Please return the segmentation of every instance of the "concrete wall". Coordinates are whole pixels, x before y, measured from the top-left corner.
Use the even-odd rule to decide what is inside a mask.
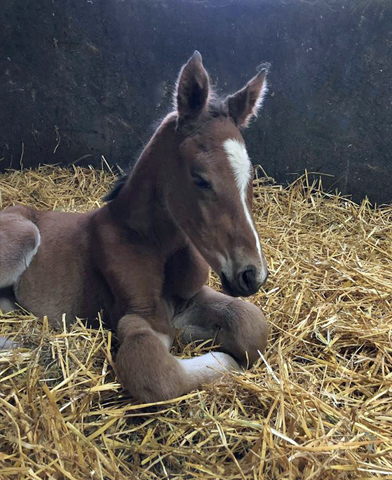
[[[255,72],[256,66],[265,60],[271,62],[270,89],[262,115],[245,134],[250,154],[255,163],[261,163],[269,174],[281,182],[291,181],[305,169],[335,175],[324,179],[326,185],[352,195],[357,201],[367,194],[373,202],[388,202],[392,200],[392,82],[392,1],[386,0],[228,0],[1,0],[0,6],[0,168],[38,165],[42,163],[73,163],[99,165],[101,154],[112,164],[132,164],[153,130],[151,125],[169,111],[173,85],[181,65],[196,49],[200,50],[213,80],[225,94],[241,87]]]

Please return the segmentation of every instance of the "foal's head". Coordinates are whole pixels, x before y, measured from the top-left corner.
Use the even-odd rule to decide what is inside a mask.
[[[177,120],[176,139],[176,159],[173,165],[168,166],[168,191],[167,200],[169,209],[179,225],[221,279],[224,290],[234,296],[247,296],[255,293],[266,280],[268,275],[266,260],[261,250],[259,239],[252,215],[253,181],[253,170],[240,129],[246,127],[261,105],[266,89],[266,68],[262,70],[239,91],[223,100],[214,99],[209,84],[209,77],[203,66],[200,53],[196,52],[182,69],[178,81],[176,93]]]

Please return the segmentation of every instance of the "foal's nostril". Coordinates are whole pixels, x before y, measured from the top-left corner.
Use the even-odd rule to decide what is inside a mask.
[[[246,292],[248,292],[254,290],[256,285],[256,269],[254,266],[250,266],[240,273],[239,278],[239,282],[242,289]]]

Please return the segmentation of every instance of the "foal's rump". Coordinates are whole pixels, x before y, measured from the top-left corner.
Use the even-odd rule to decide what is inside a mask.
[[[30,219],[30,210],[26,207],[10,207],[0,213],[0,288],[10,287],[16,284],[23,272],[27,269],[38,250],[41,241],[41,237],[38,228]]]
[[[0,213],[1,236],[0,253],[1,282],[0,287],[13,286],[17,303],[38,316],[47,315],[52,324],[60,326],[63,314],[67,313],[67,321],[72,322],[75,316],[86,317],[93,312],[94,319],[101,308],[97,299],[101,293],[95,284],[96,280],[90,274],[89,249],[89,230],[86,226],[92,215],[88,213],[83,214],[59,212],[41,212],[25,207],[11,207]]]

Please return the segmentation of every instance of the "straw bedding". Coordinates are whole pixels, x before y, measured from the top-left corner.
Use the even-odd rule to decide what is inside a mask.
[[[55,331],[48,327],[47,319],[38,319],[23,310],[0,316],[0,335],[10,335],[25,347],[13,352],[0,351],[0,479],[7,479],[245,479],[392,479],[392,206],[372,208],[367,201],[357,205],[339,196],[323,193],[320,185],[310,184],[306,175],[286,189],[261,176],[255,183],[255,217],[272,275],[263,289],[250,299],[264,310],[272,328],[267,352],[251,370],[233,375],[229,374],[219,382],[175,400],[153,405],[136,405],[122,390],[112,371],[112,335],[104,329],[88,330],[80,322],[69,331]],[[81,211],[97,207],[114,180],[112,172],[77,168],[44,167],[35,171],[11,172],[0,175],[1,207],[16,203],[32,205],[42,209]],[[200,354],[204,347],[174,345],[173,352],[186,356]],[[215,278],[211,276],[211,285],[220,288]]]

